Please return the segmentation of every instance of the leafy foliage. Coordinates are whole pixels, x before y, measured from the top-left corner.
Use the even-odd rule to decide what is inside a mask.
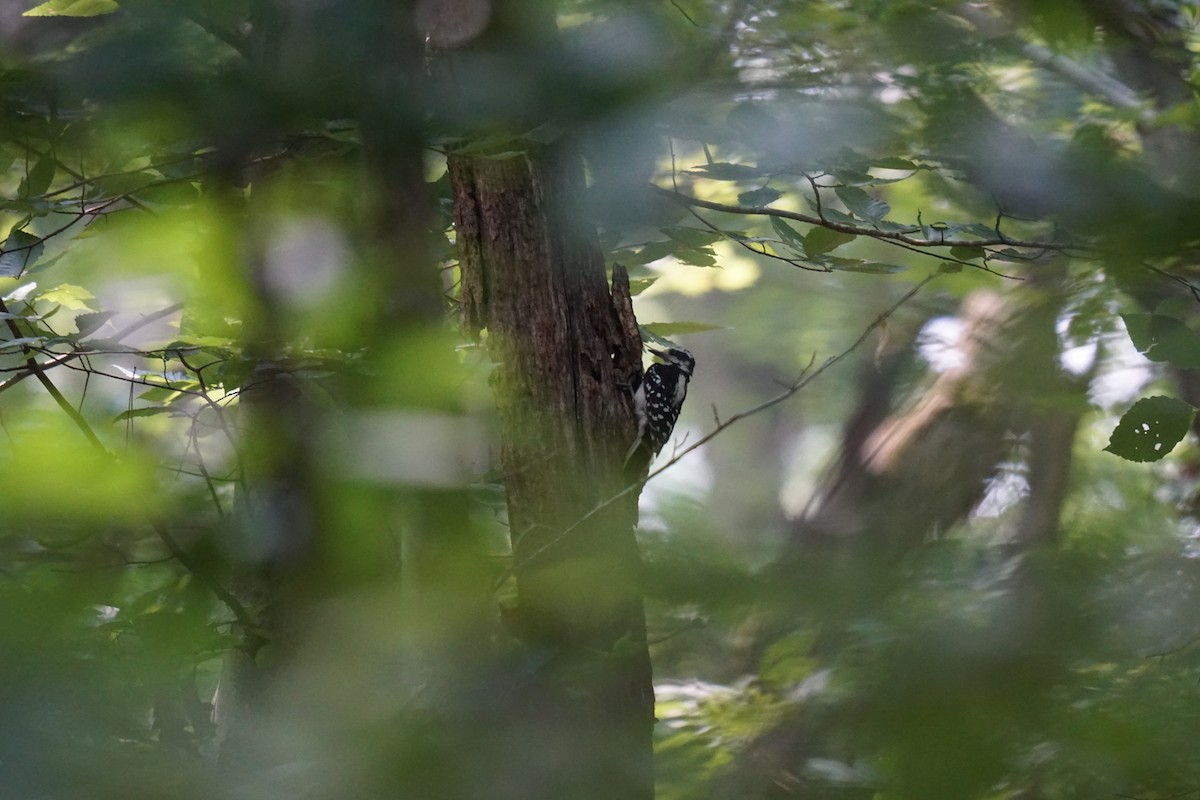
[[[1194,736],[1198,626],[1196,418],[1200,284],[1195,248],[1200,121],[1194,112],[1196,10],[1188,3],[993,3],[897,2],[558,4],[562,46],[546,53],[522,39],[524,7],[498,3],[495,29],[426,18],[435,4],[49,0],[0,25],[0,469],[5,486],[0,558],[0,781],[14,797],[252,794],[528,796],[499,778],[498,763],[557,752],[553,730],[527,741],[504,697],[537,718],[527,678],[561,655],[495,609],[513,602],[503,481],[489,457],[490,368],[482,349],[451,332],[459,302],[454,197],[444,165],[447,146],[492,159],[521,158],[528,149],[582,144],[590,174],[576,206],[553,209],[599,239],[607,263],[628,267],[646,343],[682,339],[700,361],[669,468],[649,483],[642,517],[650,634],[659,682],[656,743],[661,797],[1170,797],[1200,787]],[[241,659],[265,676],[249,739],[228,738],[212,708],[224,675]],[[953,500],[962,510],[921,528],[911,519]],[[429,30],[403,47],[389,39],[414,18]],[[972,468],[996,448],[983,480]],[[416,299],[434,286],[433,312]]]

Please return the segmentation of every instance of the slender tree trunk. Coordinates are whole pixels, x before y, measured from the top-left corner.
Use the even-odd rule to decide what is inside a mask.
[[[634,534],[635,507],[622,492],[621,459],[635,431],[627,392],[620,386],[641,361],[626,285],[610,293],[594,232],[577,227],[567,211],[582,185],[582,164],[565,147],[494,158],[451,155],[450,163],[463,282],[464,324],[472,334],[486,328],[490,354],[497,363],[493,379],[498,407],[518,606],[507,614],[512,629],[541,663],[532,699],[520,712],[522,729],[535,734],[538,745],[526,751],[527,797],[652,798],[653,690],[639,582],[640,562]]]

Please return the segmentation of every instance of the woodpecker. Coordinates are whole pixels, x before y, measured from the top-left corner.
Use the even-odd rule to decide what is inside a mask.
[[[681,348],[671,347],[665,350],[647,349],[665,362],[652,364],[642,376],[635,379],[632,389],[638,425],[638,435],[628,451],[625,461],[626,474],[634,478],[643,476],[654,458],[669,439],[686,396],[689,380],[693,373],[695,361],[690,352]]]

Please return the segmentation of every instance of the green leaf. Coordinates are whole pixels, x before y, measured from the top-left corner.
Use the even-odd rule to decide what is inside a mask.
[[[905,170],[916,170],[922,168],[910,160],[898,157],[891,156],[872,159],[871,166],[884,169]]]
[[[840,183],[852,186],[870,185],[879,180],[867,172],[863,171],[845,169],[836,171],[832,174]]]
[[[689,249],[678,250],[674,255],[675,259],[681,263],[687,264],[692,266],[707,267],[711,267],[718,266],[714,253],[710,250]]]
[[[629,283],[631,296],[636,296],[642,293],[657,281],[657,277],[639,278],[630,279]]]
[[[763,187],[757,189],[741,193],[737,197],[738,204],[742,206],[755,207],[763,207],[768,205],[783,196],[783,192],[769,187]]]
[[[951,256],[959,260],[968,261],[976,259],[982,259],[986,253],[982,247],[968,246],[955,246],[950,249]]]
[[[857,238],[856,235],[821,227],[813,227],[806,234],[803,241],[804,251],[810,256],[817,256],[831,251],[842,245],[850,242]]]
[[[705,332],[725,329],[721,326],[695,322],[672,322],[668,323],[650,323],[638,326],[658,337],[669,337],[675,335]]]
[[[40,346],[46,342],[45,337],[35,336],[30,337],[20,337],[5,341],[0,341],[0,351],[8,351],[16,349],[23,349],[30,346]]]
[[[938,266],[937,274],[955,274],[961,272],[964,266],[960,263],[945,261]]]
[[[112,13],[118,11],[119,7],[115,0],[50,0],[24,12],[23,16],[52,16],[89,17]]]
[[[162,406],[154,406],[142,408],[129,409],[116,416],[113,421],[114,423],[124,421],[133,418],[159,415],[165,413],[169,414],[182,415],[184,412]]]
[[[619,252],[619,260],[628,265],[641,265],[650,263],[674,254],[678,247],[677,243],[671,241],[667,242],[652,242],[644,246],[636,253]]]
[[[831,268],[841,271],[875,274],[893,274],[905,271],[910,267],[900,265],[874,261],[870,261],[832,257],[826,257],[822,262]]]
[[[51,184],[57,169],[57,160],[52,154],[48,154],[37,161],[21,181],[18,187],[17,195],[22,198],[27,198],[39,196],[45,193]]]
[[[13,230],[0,248],[0,277],[18,277],[22,274],[39,259],[44,249],[44,241],[40,238],[22,230]]]
[[[868,193],[858,187],[848,186],[840,186],[835,188],[835,193],[852,213],[859,217],[876,223],[881,221],[890,211],[890,207],[885,201],[871,197]]]
[[[724,238],[721,233],[708,230],[680,226],[682,227],[668,227],[660,228],[661,232],[672,239],[685,245],[690,248],[700,248],[711,244]]]
[[[781,218],[773,216],[770,219],[772,227],[784,242],[794,248],[801,253],[805,253],[804,237]]]
[[[1171,397],[1156,396],[1137,401],[1123,416],[1104,450],[1130,461],[1147,462],[1161,460],[1186,435],[1192,423],[1196,409],[1189,404]]]
[[[703,175],[711,179],[732,181],[753,179],[762,176],[762,171],[758,168],[745,165],[726,162],[716,162],[691,169],[691,172]]]
[[[57,304],[69,310],[95,311],[87,302],[96,299],[94,295],[85,288],[70,284],[63,284],[41,294],[37,299]]]
[[[1182,368],[1200,368],[1200,335],[1175,318],[1158,314],[1125,314],[1122,318],[1131,339],[1136,348],[1149,359],[1156,362],[1169,362]]]

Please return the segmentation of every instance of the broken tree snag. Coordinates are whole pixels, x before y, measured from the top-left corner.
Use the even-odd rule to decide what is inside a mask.
[[[544,670],[535,709],[523,713],[543,734],[558,737],[558,760],[537,765],[548,793],[592,798],[652,798],[653,693],[639,580],[640,564],[630,504],[610,501],[623,489],[621,459],[636,430],[628,394],[614,361],[616,355],[626,370],[635,348],[621,318],[628,303],[628,284],[611,294],[594,230],[585,228],[570,214],[582,189],[582,163],[576,155],[558,148],[536,148],[521,154],[490,157],[452,153],[447,161],[455,200],[456,231],[462,275],[462,323],[468,336],[486,329],[488,351],[496,365],[493,373],[518,604],[514,612],[522,638],[551,657]]]

